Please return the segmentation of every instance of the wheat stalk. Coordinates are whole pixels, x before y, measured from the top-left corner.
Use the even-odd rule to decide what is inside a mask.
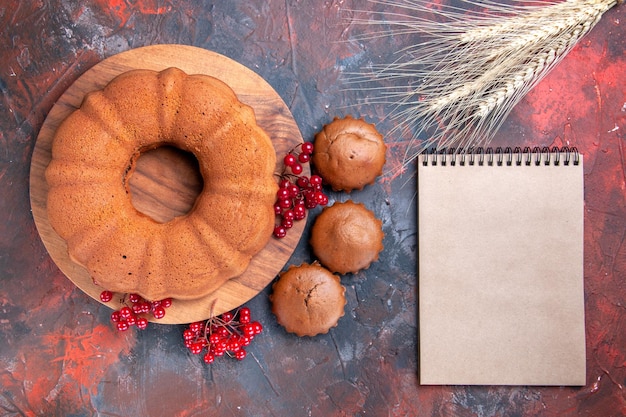
[[[349,75],[348,82],[361,84],[373,79],[390,83],[391,87],[364,87],[376,96],[367,98],[372,102],[390,104],[392,108],[389,117],[396,123],[391,134],[399,133],[410,138],[406,152],[403,167],[414,160],[424,149],[465,149],[487,145],[512,109],[595,25],[605,12],[624,0],[601,0],[529,1],[511,0],[507,5],[488,0],[458,0],[466,7],[456,7],[447,3],[437,5],[420,0],[369,0],[386,8],[381,18],[358,18],[360,12],[355,12],[351,23],[367,25],[368,31],[355,39],[366,40],[385,36],[418,34],[426,39],[401,50],[397,61],[382,65],[372,65],[369,72],[364,71]]]

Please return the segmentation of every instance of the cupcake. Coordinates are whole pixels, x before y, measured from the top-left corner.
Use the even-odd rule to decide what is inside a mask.
[[[315,135],[314,146],[312,161],[317,171],[327,184],[331,186],[333,190],[349,192],[353,190],[360,190],[366,185],[374,183],[377,177],[382,175],[382,169],[386,160],[386,146],[383,140],[383,136],[377,131],[374,125],[366,122],[362,119],[357,119],[347,115],[344,119],[336,118]]]
[[[292,266],[280,275],[278,280],[273,284],[270,299],[272,306],[272,310],[279,324],[283,326],[288,332],[301,336],[313,336],[327,333],[329,329],[336,326],[339,319],[343,316],[346,303],[345,294],[345,288],[341,285],[339,277],[318,264],[314,263],[297,266]]]
[[[383,249],[383,242],[384,234],[382,230],[382,221],[376,218],[373,212],[369,210],[361,203],[355,203],[349,200],[343,203],[338,202],[331,206],[325,207],[316,219],[311,230],[311,236],[310,243],[315,255],[323,265],[331,271],[339,274],[354,273],[369,267],[371,263],[378,260],[379,254]]]

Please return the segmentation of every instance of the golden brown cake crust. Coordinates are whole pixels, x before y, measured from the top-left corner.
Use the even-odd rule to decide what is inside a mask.
[[[376,129],[374,125],[366,122],[362,119],[357,119],[347,115],[344,119],[336,118],[322,129],[315,137],[312,160],[315,167],[324,180],[336,191],[345,191],[360,190],[366,185],[374,183],[377,177],[382,175],[382,169],[386,161],[386,146],[382,136]]]
[[[376,218],[374,214],[362,204],[349,200],[343,203],[337,202],[330,207],[325,207],[316,219],[311,231],[311,237],[310,242],[314,253],[321,263],[331,271],[342,274],[355,273],[369,267],[371,263],[378,260],[379,254],[383,249],[383,242],[384,234],[382,230],[382,221]]]
[[[270,137],[257,125],[253,109],[239,101],[230,87],[217,79],[206,75],[188,75],[175,67],[163,71],[135,70],[120,74],[102,90],[88,93],[79,109],[66,118],[56,131],[52,146],[52,159],[45,173],[48,186],[47,214],[54,229],[67,243],[70,258],[87,269],[96,284],[114,292],[137,293],[150,301],[164,298],[195,299],[213,292],[226,281],[244,272],[253,256],[263,248],[271,237],[275,217],[273,207],[277,186],[274,175],[276,156]],[[142,152],[166,144],[194,153],[205,185],[190,213],[161,224],[138,212],[131,203],[128,184],[136,160]]]
[[[292,266],[286,271],[280,274],[279,278],[273,285],[273,291],[270,297],[272,304],[272,310],[278,321],[286,330],[299,336],[313,336],[327,333],[329,329],[336,326],[339,319],[343,316],[346,303],[345,294],[345,288],[341,285],[339,277],[318,264],[303,264],[299,266]]]

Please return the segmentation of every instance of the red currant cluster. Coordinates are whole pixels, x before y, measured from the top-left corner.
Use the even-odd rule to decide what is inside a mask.
[[[234,312],[226,312],[219,316],[203,321],[191,323],[183,333],[184,344],[192,354],[201,354],[206,349],[203,359],[205,363],[210,364],[218,357],[226,355],[243,361],[247,354],[245,347],[249,345],[254,337],[262,332],[262,325],[256,321],[252,321],[249,308],[243,307]]]
[[[306,211],[318,206],[324,206],[328,204],[328,198],[322,190],[322,178],[318,175],[305,176],[301,174],[303,170],[302,163],[309,163],[313,149],[313,143],[305,142],[290,151],[283,159],[285,167],[280,179],[276,202],[274,207],[278,222],[274,229],[274,236],[279,239],[286,236],[287,230],[293,227],[294,222],[306,218]]]
[[[115,323],[118,330],[123,331],[128,330],[130,326],[136,325],[140,329],[145,329],[148,324],[148,320],[147,315],[151,315],[154,319],[160,319],[164,317],[166,313],[166,309],[170,307],[172,303],[172,299],[168,298],[156,301],[147,301],[137,294],[124,294],[120,301],[123,306],[118,310],[114,311],[111,315],[111,321]],[[108,303],[113,299],[113,292],[106,290],[101,292],[100,297],[101,301]]]

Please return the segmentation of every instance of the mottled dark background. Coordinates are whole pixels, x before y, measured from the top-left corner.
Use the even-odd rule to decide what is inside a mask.
[[[524,146],[575,145],[585,154],[585,275],[587,330],[587,384],[583,387],[428,387],[417,384],[416,237],[413,167],[404,177],[387,177],[349,198],[363,202],[383,220],[386,236],[383,257],[367,271],[343,277],[348,299],[345,316],[328,335],[300,339],[283,331],[269,311],[268,288],[248,304],[266,329],[252,344],[245,361],[219,360],[209,367],[187,352],[181,341],[182,326],[151,325],[147,331],[116,332],[108,321],[110,310],[81,293],[54,265],[40,240],[29,209],[29,162],[39,129],[51,107],[70,84],[94,64],[121,51],[157,43],[180,43],[202,47],[225,55],[256,71],[275,88],[290,108],[306,140],[334,117],[350,113],[375,123],[384,134],[393,127],[385,119],[389,106],[358,104],[366,92],[347,89],[341,78],[342,71],[354,71],[373,62],[388,62],[407,39],[393,38],[356,42],[355,35],[364,29],[349,24],[350,8],[375,8],[366,1],[307,0],[198,1],[138,0],[2,0],[0,10],[0,415],[121,416],[165,415],[170,416],[230,415],[237,416],[626,416],[626,136],[626,6],[611,10],[570,55],[514,109],[494,144]],[[407,138],[388,137],[390,169],[399,164]],[[289,264],[311,261],[306,232]],[[346,194],[331,193],[331,200],[346,200]]]

